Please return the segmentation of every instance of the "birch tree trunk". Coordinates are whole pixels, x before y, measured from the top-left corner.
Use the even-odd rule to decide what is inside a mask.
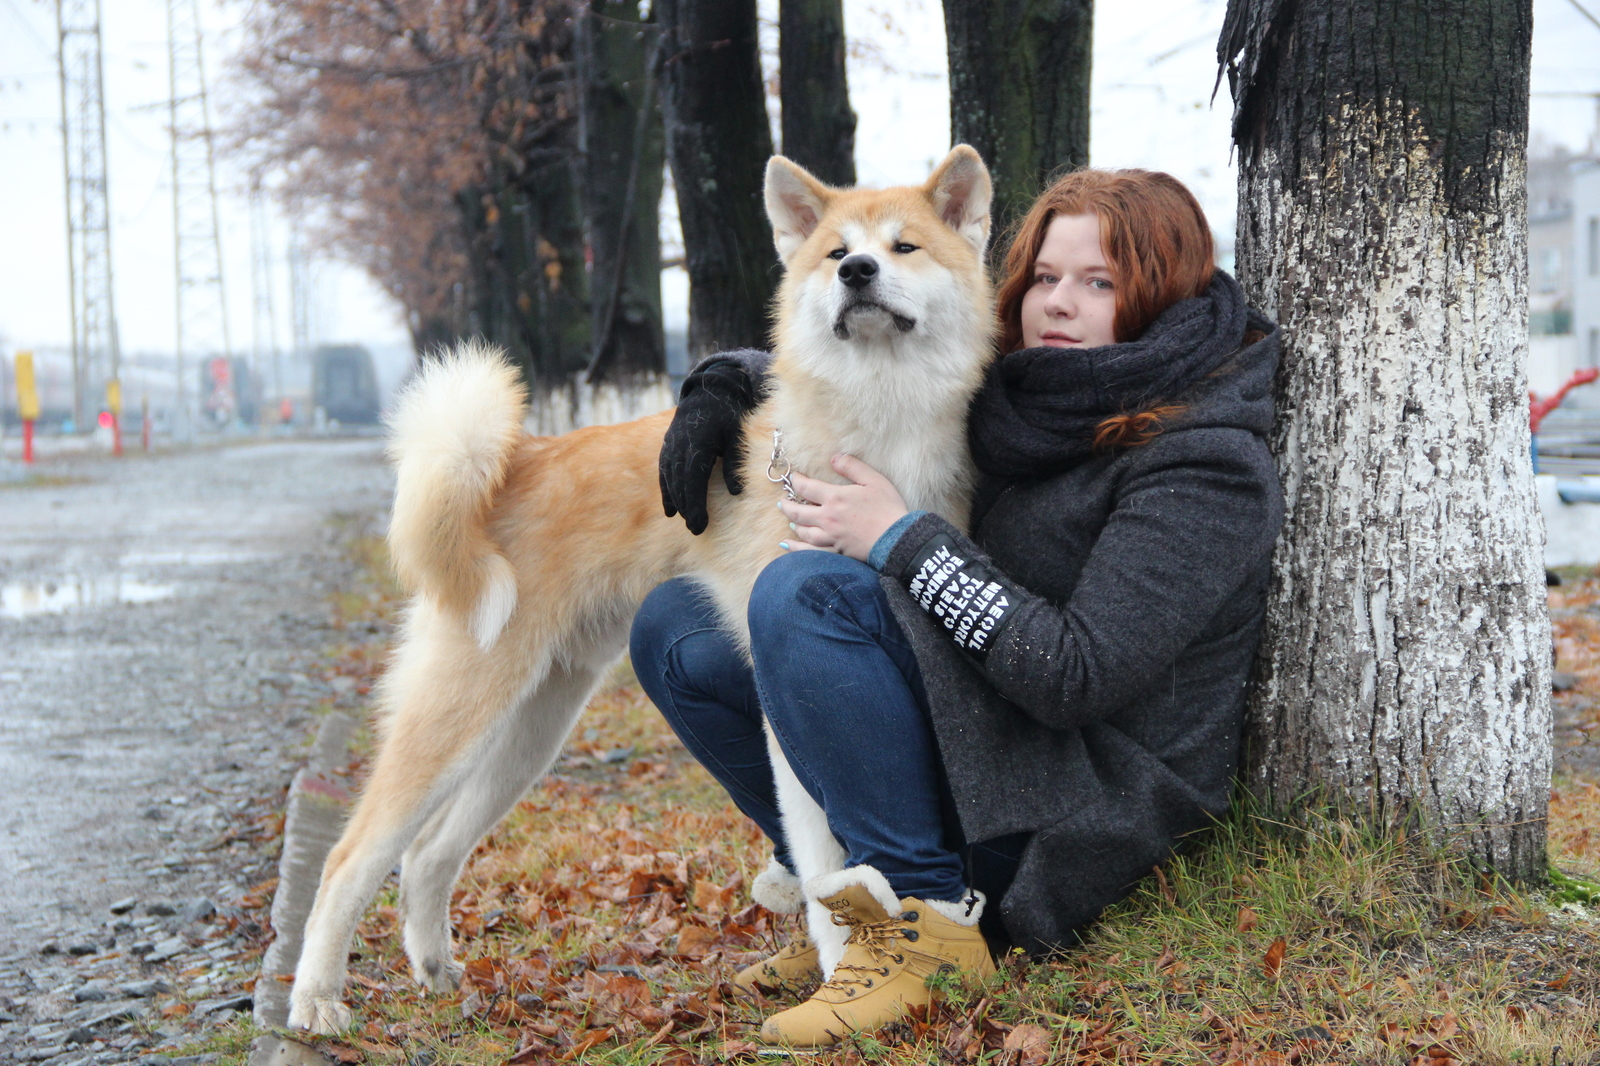
[[[693,361],[713,352],[768,345],[768,308],[776,287],[778,264],[763,201],[764,168],[773,151],[760,74],[755,0],[658,0],[656,10],[663,38],[659,78],[669,160],[677,196],[690,284],[689,356]]]
[[[1231,0],[1218,52],[1234,86],[1236,142],[1240,152],[1238,258],[1240,279],[1254,304],[1285,329],[1273,441],[1288,504],[1250,707],[1248,781],[1270,806],[1282,811],[1312,796],[1388,819],[1412,819],[1510,877],[1543,877],[1551,752],[1549,692],[1550,639],[1542,572],[1542,525],[1533,491],[1526,385],[1526,137],[1532,0]]]
[[[994,233],[1000,234],[1024,213],[1048,181],[1062,173],[1089,164],[1089,96],[1092,44],[1093,0],[945,0],[952,141],[973,145],[988,165],[994,184]],[[995,254],[1002,254],[1004,241],[995,241]]]
[[[850,106],[845,65],[845,41],[842,0],[781,0],[779,20],[779,62],[782,148],[783,154],[832,186],[852,186],[857,182],[853,154],[856,116]]]

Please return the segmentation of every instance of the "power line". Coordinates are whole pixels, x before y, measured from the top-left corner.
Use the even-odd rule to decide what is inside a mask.
[[[1573,7],[1577,9],[1586,19],[1598,28],[1600,28],[1600,20],[1583,7],[1579,0],[1569,0]]]
[[[16,6],[15,0],[5,0],[6,7],[12,11],[14,19],[21,25],[27,36],[31,38],[44,56],[53,56],[55,52],[38,33],[24,12]]]
[[[212,131],[203,58],[198,0],[167,0],[171,154],[174,236],[177,402],[183,432],[187,431],[189,417],[186,357],[194,353],[203,358],[221,357],[230,361],[230,377],[222,380],[231,381],[232,347],[224,282]],[[220,396],[219,418],[231,418],[231,397]]]

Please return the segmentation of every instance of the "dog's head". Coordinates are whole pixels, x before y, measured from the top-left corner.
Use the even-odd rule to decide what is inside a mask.
[[[943,353],[950,360],[986,361],[992,330],[992,303],[983,263],[990,230],[991,180],[981,158],[970,146],[959,145],[951,151],[923,186],[878,190],[830,188],[781,155],[768,162],[764,197],[786,276],[778,297],[776,347],[808,371],[837,381],[869,368],[870,364],[908,351],[924,362]]]

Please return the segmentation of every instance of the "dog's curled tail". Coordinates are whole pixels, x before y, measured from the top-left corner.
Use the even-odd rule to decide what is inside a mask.
[[[487,533],[486,522],[495,496],[504,483],[511,455],[524,434],[522,420],[527,395],[518,373],[497,347],[471,340],[426,363],[403,392],[389,420],[389,455],[397,470],[397,486],[389,533],[390,553],[399,578],[409,590],[428,594],[443,608],[463,618],[480,647],[489,650],[516,607],[517,589],[513,568]]]

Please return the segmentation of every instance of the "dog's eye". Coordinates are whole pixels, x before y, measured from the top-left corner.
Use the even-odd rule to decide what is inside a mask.
[[[898,254],[908,254],[917,250],[919,246],[914,245],[904,242],[899,242],[893,246],[893,251]]]
[[[843,247],[839,247],[829,253],[829,258],[835,260],[842,260],[848,253],[847,249]]]

